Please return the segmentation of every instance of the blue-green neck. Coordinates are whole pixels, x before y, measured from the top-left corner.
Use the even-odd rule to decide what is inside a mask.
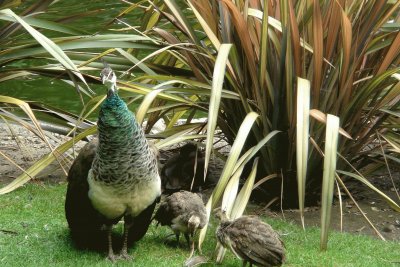
[[[126,188],[126,180],[130,183],[136,183],[135,180],[148,179],[152,177],[158,178],[156,160],[153,153],[150,149],[140,125],[136,121],[133,114],[128,109],[126,104],[119,97],[115,92],[108,95],[106,100],[102,103],[98,120],[98,126],[99,140],[95,157],[92,164],[92,168],[96,175],[95,179],[103,182],[107,184],[119,184],[121,187]],[[132,187],[128,187],[128,191]]]
[[[115,93],[108,96],[101,106],[100,111],[98,122],[99,132],[101,127],[106,127],[117,128],[121,127],[132,126],[134,120],[133,115],[129,110],[127,106],[123,100],[119,97],[117,93]]]

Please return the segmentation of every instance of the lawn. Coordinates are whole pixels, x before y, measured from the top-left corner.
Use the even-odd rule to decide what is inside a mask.
[[[105,259],[105,253],[77,250],[71,243],[64,214],[64,204],[66,184],[45,184],[31,183],[9,194],[0,196],[0,266],[108,266],[112,264]],[[393,242],[384,242],[367,236],[337,233],[331,233],[327,252],[319,252],[319,236],[320,232],[318,228],[309,228],[304,232],[299,226],[282,221],[265,218],[277,231],[281,233],[287,249],[287,262],[284,266],[400,266],[400,244]],[[181,266],[189,253],[182,238],[182,246],[178,248],[165,244],[165,239],[171,232],[167,227],[157,227],[153,223],[144,239],[129,251],[134,257],[134,261],[118,261],[114,266]],[[214,237],[216,223],[212,218],[212,225],[208,232],[208,237],[203,248],[203,253],[207,256],[212,256],[216,241]],[[222,266],[241,266],[241,262],[228,252]]]

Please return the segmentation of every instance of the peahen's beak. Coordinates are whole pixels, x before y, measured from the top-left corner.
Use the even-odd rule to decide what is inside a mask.
[[[109,97],[113,95],[117,92],[116,81],[116,76],[112,69],[104,62],[105,63],[105,67],[102,71],[100,75],[101,77],[102,83],[107,86],[108,90],[107,92],[107,96]]]
[[[101,75],[102,81],[102,82],[104,85],[107,79],[108,78],[104,75],[105,76]]]

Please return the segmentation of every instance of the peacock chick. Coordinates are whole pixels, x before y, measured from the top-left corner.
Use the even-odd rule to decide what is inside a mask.
[[[207,215],[205,207],[201,198],[198,194],[181,190],[183,191],[176,192],[165,198],[161,203],[154,217],[162,226],[167,225],[174,231],[178,243],[179,245],[179,238],[181,233],[183,233],[187,242],[191,249],[190,258],[194,251],[194,236],[197,230],[203,228],[207,222]]]
[[[206,179],[204,179],[204,175],[205,157],[203,152],[193,143],[188,143],[179,148],[179,153],[169,158],[166,162],[161,171],[162,188],[166,192],[175,192],[180,190],[184,190],[197,192],[201,190],[215,185],[218,181],[221,173],[224,166],[224,162],[218,158],[216,158],[210,161]]]
[[[246,266],[249,262],[251,267],[253,265],[266,267],[273,266],[281,266],[285,261],[285,251],[284,244],[277,233],[273,229],[270,225],[262,221],[257,216],[243,216],[233,220],[228,220],[224,213],[219,213],[221,221],[216,231],[216,235],[217,239],[225,248],[229,248],[235,255],[243,261],[243,266]]]
[[[124,221],[123,243],[119,258],[131,259],[127,252],[128,241],[137,241],[144,236],[151,222],[151,218],[157,200],[161,194],[161,182],[158,172],[156,156],[145,137],[144,133],[125,103],[118,95],[116,84],[116,76],[110,67],[106,63],[101,75],[102,82],[108,87],[107,96],[101,106],[97,124],[98,128],[98,141],[89,143],[80,153],[71,167],[68,176],[68,186],[65,206],[66,216],[72,235],[72,239],[88,239],[99,234],[105,233],[108,251],[108,259],[114,262],[117,258],[113,252],[112,239],[112,228],[122,217]]]

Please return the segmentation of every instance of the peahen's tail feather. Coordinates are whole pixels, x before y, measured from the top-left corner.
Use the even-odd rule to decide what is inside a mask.
[[[82,148],[78,156],[74,162],[68,174],[68,184],[65,205],[65,212],[72,239],[77,247],[99,250],[103,250],[107,248],[107,237],[104,228],[105,223],[115,223],[119,220],[108,220],[97,211],[94,209],[88,196],[89,186],[87,180],[87,176],[91,166],[95,153],[97,145],[97,140],[93,140]]]
[[[153,212],[158,201],[157,199],[156,201],[143,211],[137,216],[136,216],[134,220],[141,223],[135,223],[134,221],[134,224],[129,232],[128,237],[128,245],[131,245],[135,242],[141,239],[146,233],[150,225],[152,217]]]

